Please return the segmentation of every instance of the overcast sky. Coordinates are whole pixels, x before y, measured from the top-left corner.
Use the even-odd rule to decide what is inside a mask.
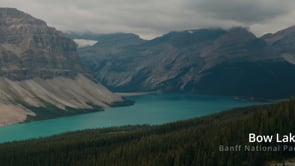
[[[45,21],[51,26],[63,31],[103,33],[124,32],[129,32],[137,34],[144,38],[150,38],[172,31],[194,29],[213,27],[220,27],[227,28],[235,26],[243,26],[247,27],[258,36],[268,32],[273,32],[290,26],[295,25],[295,0],[197,0],[103,0],[5,0],[1,0],[0,7],[13,7],[30,14]]]

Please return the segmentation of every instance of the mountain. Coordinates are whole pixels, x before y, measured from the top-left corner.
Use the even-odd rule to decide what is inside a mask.
[[[280,32],[273,34],[269,34],[260,38],[257,37],[246,29],[241,27],[237,27],[228,30],[218,29],[209,29],[189,30],[169,33],[149,41],[132,41],[130,45],[130,40],[122,41],[119,37],[115,39],[115,34],[109,39],[108,43],[114,43],[119,40],[125,46],[120,46],[105,43],[102,41],[93,46],[79,49],[82,62],[89,67],[94,77],[112,90],[117,91],[147,91],[180,92],[214,95],[220,95],[237,96],[249,98],[282,98],[291,96],[295,94],[295,79],[294,74],[295,68],[294,39],[295,41],[294,27],[289,28]]]
[[[264,39],[264,40],[275,48],[283,52],[289,51],[293,51],[295,50],[294,45],[295,47],[295,26],[291,26],[291,27],[284,29],[273,34],[267,34],[261,37]]]
[[[73,39],[82,39],[95,40],[99,42],[104,44],[104,46],[122,47],[125,46],[136,45],[144,42],[145,40],[142,39],[137,35],[130,33],[123,33],[105,34],[100,34],[82,33],[66,33],[67,36]]]
[[[288,27],[290,28],[285,29],[273,34],[268,34],[263,36],[262,38],[271,46],[278,52],[280,53],[285,60],[292,64],[295,64],[295,26]]]
[[[4,125],[37,119],[44,119],[59,116],[94,111],[98,111],[105,107],[124,102],[124,99],[112,93],[106,88],[100,84],[94,82],[92,77],[87,72],[81,64],[78,54],[76,44],[62,33],[51,27],[48,27],[44,21],[35,18],[25,13],[12,8],[0,8],[0,125]]]

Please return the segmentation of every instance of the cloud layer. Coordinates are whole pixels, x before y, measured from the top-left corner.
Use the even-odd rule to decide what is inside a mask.
[[[164,1],[152,0],[147,1],[139,0],[64,0],[63,1],[57,0],[25,0],[27,1],[14,0],[0,2],[1,7],[13,7],[24,11],[44,20],[51,26],[53,26],[63,31],[103,33],[124,32],[130,32],[138,34],[143,37],[150,38],[171,31],[212,27],[219,27],[228,28],[234,26],[244,26],[248,27],[257,35],[278,30],[295,24],[295,12],[292,11],[295,6],[295,0],[284,0],[284,2],[276,0],[179,0],[162,0]]]

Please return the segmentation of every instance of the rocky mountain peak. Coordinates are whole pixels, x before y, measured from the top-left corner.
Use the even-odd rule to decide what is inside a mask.
[[[0,126],[10,124],[26,121],[45,119],[62,116],[95,111],[99,111],[103,108],[113,105],[118,105],[125,101],[119,96],[114,94],[97,82],[93,82],[83,68],[80,62],[77,50],[77,46],[72,40],[68,38],[61,32],[52,27],[48,27],[44,21],[35,18],[30,15],[12,8],[0,8]]]
[[[48,27],[44,21],[35,18],[25,13],[12,8],[0,8],[0,76],[5,76],[11,79],[19,79],[17,80],[29,79],[37,76],[43,78],[51,78],[55,76],[73,76],[77,72],[82,72],[82,68],[79,61],[76,44],[62,33],[54,28]]]
[[[284,29],[273,34],[268,34],[263,36],[262,39],[275,49],[279,51],[280,53],[285,54],[295,54],[295,26],[291,26],[291,27]]]
[[[225,61],[229,59],[234,59],[246,57],[249,58],[253,49],[259,49],[263,48],[265,44],[263,40],[257,39],[256,36],[245,28],[240,27],[236,27],[229,30],[217,39],[205,49],[202,52],[202,56],[206,58],[206,59],[211,62],[207,64],[209,66]]]
[[[277,32],[273,34],[270,33],[263,36],[262,38],[267,42],[271,44],[272,44],[281,40],[284,39],[288,38],[293,37],[295,36],[295,25],[293,26],[292,26]]]
[[[246,42],[250,40],[256,39],[256,36],[252,33],[247,30],[247,29],[239,27],[235,28],[233,28],[227,31],[228,32],[216,41],[217,42],[219,42],[223,44],[233,44],[239,42]]]
[[[17,24],[20,25],[28,25],[33,26],[31,25],[36,25],[40,26],[41,25],[46,26],[46,23],[43,21],[39,19],[34,18],[30,15],[18,10],[14,8],[0,8],[0,14],[1,26],[5,25],[10,26]]]

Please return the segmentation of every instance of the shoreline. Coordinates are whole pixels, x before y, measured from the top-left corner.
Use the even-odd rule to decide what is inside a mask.
[[[226,96],[234,99],[243,101],[258,102],[269,102],[273,103],[278,102],[285,101],[293,97],[281,98],[270,98],[260,97],[242,96],[234,96],[220,95],[202,94],[194,94],[193,95],[210,96]],[[119,95],[123,97],[140,96],[154,94],[160,94],[158,93],[165,94],[171,94],[169,93],[162,93],[158,91],[149,91],[145,92],[112,92],[115,94]],[[178,93],[181,94],[191,94],[193,93]]]
[[[151,92],[113,92],[116,94],[124,97],[133,96],[140,96],[144,95],[155,94],[159,92],[153,91]]]
[[[293,97],[287,98],[277,98],[279,99],[271,98],[267,98],[251,97],[235,96],[229,96],[232,97],[234,99],[243,101],[258,102],[268,102],[275,103],[289,100],[291,98]]]

